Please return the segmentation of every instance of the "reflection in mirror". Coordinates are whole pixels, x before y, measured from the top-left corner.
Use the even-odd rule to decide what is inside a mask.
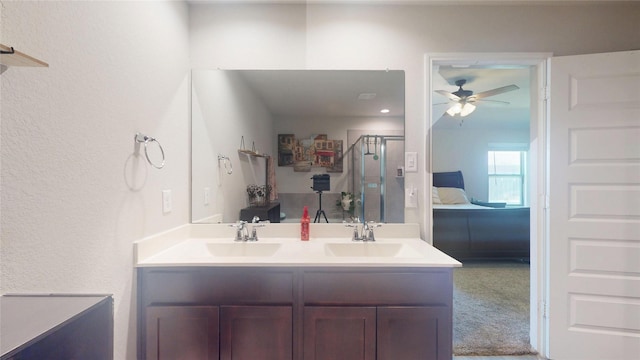
[[[299,222],[304,206],[308,206],[311,219],[321,223],[349,221],[357,216],[361,220],[381,222],[404,222],[404,71],[271,70],[192,70],[192,223],[234,222],[241,219],[250,220],[255,216],[274,222]],[[313,176],[328,174],[328,188],[314,189]]]

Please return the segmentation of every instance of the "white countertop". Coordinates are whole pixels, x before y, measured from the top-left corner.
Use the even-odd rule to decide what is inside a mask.
[[[226,224],[189,224],[173,230],[144,239],[134,243],[136,267],[193,266],[313,266],[396,267],[460,267],[460,263],[419,238],[419,229],[417,224],[387,224],[375,229],[376,242],[355,242],[350,239],[354,229],[347,228],[342,224],[310,224],[310,241],[301,241],[299,237],[300,224],[269,224],[257,229],[259,241],[255,242],[234,242],[235,229]]]

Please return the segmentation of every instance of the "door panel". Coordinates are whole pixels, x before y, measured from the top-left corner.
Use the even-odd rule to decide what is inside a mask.
[[[338,359],[359,360],[376,360],[376,307],[327,307],[313,306],[304,308],[304,356],[304,360],[334,360]]]
[[[288,360],[292,359],[292,306],[222,306],[220,310],[220,360]]]
[[[147,323],[146,328],[146,359],[207,360],[217,360],[219,351],[219,314],[218,307],[212,306],[148,306],[146,310]]]
[[[640,51],[561,57],[551,59],[549,230],[550,241],[549,246],[549,354],[552,359],[637,359],[640,349]]]
[[[423,360],[427,359],[440,360],[450,360],[452,356],[451,345],[452,341],[451,312],[445,307],[432,306],[428,307],[378,307],[377,312],[377,360]]]

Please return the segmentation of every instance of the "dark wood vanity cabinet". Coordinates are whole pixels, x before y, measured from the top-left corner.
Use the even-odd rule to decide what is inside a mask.
[[[146,312],[146,359],[157,359],[250,360],[256,359],[273,360],[286,360],[292,358],[292,312],[290,306],[148,306]]]
[[[310,306],[304,308],[304,360],[330,360],[335,359],[372,360],[451,359],[450,345],[450,337],[445,335],[448,331],[447,320],[447,309],[443,307],[341,307],[337,306],[331,307]]]
[[[447,268],[258,268],[242,267],[234,268],[194,267],[190,268],[139,268],[139,275],[139,355],[139,359],[208,359],[241,360],[247,359],[276,360],[298,359],[311,360],[337,359],[362,360],[449,360],[452,356],[452,270]]]
[[[377,312],[377,327],[378,331],[377,342],[377,360],[410,359],[452,359],[452,347],[450,309],[442,306],[421,306],[419,307],[378,307]]]
[[[160,359],[283,360],[292,359],[293,303],[293,272],[259,268],[227,268],[193,267],[189,268],[146,268],[138,270],[139,291],[138,298],[139,313],[145,315],[139,319],[138,351],[140,359]]]
[[[226,306],[221,308],[220,332],[221,336],[220,360],[253,360],[257,359],[268,360],[291,360],[293,348],[292,306]]]
[[[339,359],[362,360],[376,360],[376,307],[331,307],[311,306],[304,309],[304,356],[304,360],[326,360]]]
[[[310,271],[305,272],[303,281],[304,317],[304,360],[326,360],[340,358],[359,360],[428,360],[450,360],[452,356],[452,275],[451,269],[342,269]],[[345,353],[350,355],[343,357],[335,355]]]
[[[214,360],[219,359],[219,308],[214,306],[147,306],[146,311],[146,359],[191,359]]]

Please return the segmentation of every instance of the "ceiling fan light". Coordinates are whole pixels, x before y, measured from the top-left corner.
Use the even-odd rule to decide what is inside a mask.
[[[470,103],[465,103],[464,107],[461,108],[460,114],[462,117],[466,116],[473,112],[476,108],[476,106]]]
[[[456,103],[445,112],[451,116],[453,116],[461,112],[462,108],[461,104],[460,103]]]

